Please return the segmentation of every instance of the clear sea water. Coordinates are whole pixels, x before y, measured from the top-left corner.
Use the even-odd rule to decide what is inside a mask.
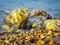
[[[9,13],[13,10],[15,9],[22,8],[29,8],[29,10],[38,9],[42,9],[48,12],[48,13],[53,15],[57,17],[60,17],[60,0],[0,0],[0,24],[4,23],[3,22],[3,20],[8,14]]]

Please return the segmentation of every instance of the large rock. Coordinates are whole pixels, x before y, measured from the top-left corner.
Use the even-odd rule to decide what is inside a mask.
[[[32,11],[30,15],[31,16],[44,16],[48,19],[52,19],[52,16],[47,13],[46,11],[36,9]]]
[[[37,10],[33,10],[30,14],[29,18],[28,19],[27,25],[28,29],[30,25],[30,28],[32,24],[32,28],[38,29],[43,28],[45,27],[44,22],[44,21],[48,19],[52,19],[52,16],[50,15],[46,12],[45,11],[36,9]]]
[[[39,9],[35,10],[31,11],[33,12],[29,12],[27,8],[21,8],[23,9],[18,9],[14,10],[5,18],[6,22],[9,26],[14,28],[14,30],[18,28],[20,29],[29,30],[33,28],[37,30],[42,29],[40,28],[44,29],[44,28],[48,30],[52,30],[59,29],[60,27],[60,21],[58,20],[52,20],[52,16],[50,15],[46,12],[42,10],[37,10]],[[50,20],[49,21],[49,19],[50,19]]]
[[[6,23],[11,26],[14,26],[18,28],[24,28],[24,27],[26,23],[27,17],[28,19],[29,12],[27,8],[23,8],[21,9],[17,9],[12,11],[6,18]]]
[[[54,30],[58,29],[56,30],[60,29],[60,20],[47,20],[44,22],[46,26],[45,29],[50,30]]]
[[[46,17],[42,16],[32,16],[34,17],[30,17],[28,18],[27,27],[36,28],[34,29],[39,29],[44,27],[44,21],[47,20]]]

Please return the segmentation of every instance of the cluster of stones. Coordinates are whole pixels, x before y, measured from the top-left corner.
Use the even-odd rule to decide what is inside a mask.
[[[13,42],[15,42],[16,43],[16,45],[19,45],[16,43],[16,40],[20,40],[17,42],[20,43],[21,45],[23,45],[24,42],[24,45],[54,45],[55,43],[56,45],[60,45],[59,41],[60,42],[60,39],[59,38],[60,38],[60,20],[59,19],[53,19],[53,17],[50,15],[48,13],[42,10],[39,10],[39,9],[35,9],[36,10],[30,11],[26,8],[17,9],[12,11],[5,19],[5,24],[4,25],[2,25],[2,29],[5,30],[6,32],[11,33],[14,32],[13,35],[9,34],[9,35],[11,35],[11,36],[8,36],[8,34],[6,34],[8,37],[4,37],[7,38],[12,36],[15,39]],[[8,44],[10,43],[10,40],[5,39],[4,41],[7,40],[7,42],[9,42]],[[18,33],[18,34],[15,34],[15,33]],[[12,45],[14,45],[14,43]],[[5,36],[5,35],[2,35]],[[15,35],[13,36],[13,35]],[[19,38],[17,39],[17,38]],[[19,41],[21,41],[19,42]],[[2,37],[2,36],[1,36]],[[15,36],[15,37],[14,37]],[[9,38],[10,39],[10,38]],[[56,39],[56,40],[55,40]]]
[[[48,30],[35,30],[31,29],[33,30],[22,32],[24,31],[18,30],[17,32],[7,33],[0,34],[0,45],[60,45],[60,32]]]
[[[46,12],[45,11],[36,9],[30,12],[27,8],[20,8],[22,9],[17,9],[12,11],[5,19],[6,24],[1,26],[3,27],[2,28],[8,32],[9,32],[19,29],[27,30],[31,30],[32,28],[36,30],[42,29],[51,30],[56,30],[56,29],[60,30],[60,20],[58,19],[52,19],[53,17]]]

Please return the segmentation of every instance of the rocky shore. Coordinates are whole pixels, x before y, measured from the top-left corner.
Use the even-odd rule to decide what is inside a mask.
[[[5,31],[1,33],[0,36],[0,45],[60,45],[60,20],[59,19],[55,19],[49,14],[45,11],[44,10],[36,9],[32,11],[30,11],[26,8],[23,8],[14,10],[4,19],[5,23],[5,24],[1,26],[1,30]]]

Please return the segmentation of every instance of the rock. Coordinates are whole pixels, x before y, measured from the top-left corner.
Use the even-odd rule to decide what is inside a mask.
[[[44,27],[44,21],[47,20],[45,17],[41,16],[32,16],[34,17],[30,17],[28,18],[27,27],[35,28],[35,29],[39,29]],[[38,27],[39,28],[37,28],[37,27]]]
[[[60,45],[60,40],[56,41],[56,44],[59,45]]]
[[[56,20],[58,28],[59,26],[60,28],[60,20]]]
[[[56,26],[57,24],[56,28],[57,32],[60,32],[60,20],[57,19],[56,22]]]
[[[35,23],[32,25],[32,29],[33,28],[36,30],[40,30],[42,28],[39,24]]]
[[[44,22],[46,26],[45,29],[48,30],[55,30],[56,26],[56,24],[55,20],[47,20]]]
[[[27,8],[23,8],[21,9],[17,9],[12,11],[6,18],[7,19],[5,19],[7,24],[11,26],[13,26],[13,25],[18,28],[24,28],[26,23],[27,17],[28,19],[29,12]]]
[[[30,15],[31,16],[44,16],[48,19],[52,19],[51,15],[50,15],[46,13],[48,12],[41,10],[36,9],[32,11]]]
[[[4,32],[12,32],[12,29],[7,25],[2,25],[2,29],[6,31]]]
[[[5,19],[6,22],[9,26],[14,28],[14,30],[21,29],[28,30],[33,29],[38,30],[46,28],[44,29],[48,30],[53,30],[57,29],[60,30],[60,20],[53,20],[51,15],[50,15],[46,12],[42,10],[37,10],[39,9],[34,10],[30,13],[27,8],[23,8],[21,9],[17,9],[12,11]],[[49,20],[50,19],[52,20]]]
[[[50,40],[51,39],[47,38],[45,40],[44,38],[45,44],[48,44]]]
[[[48,30],[60,30],[60,20],[47,20],[44,22],[46,26],[45,29]]]
[[[54,45],[54,41],[55,40],[51,39],[48,45]]]

